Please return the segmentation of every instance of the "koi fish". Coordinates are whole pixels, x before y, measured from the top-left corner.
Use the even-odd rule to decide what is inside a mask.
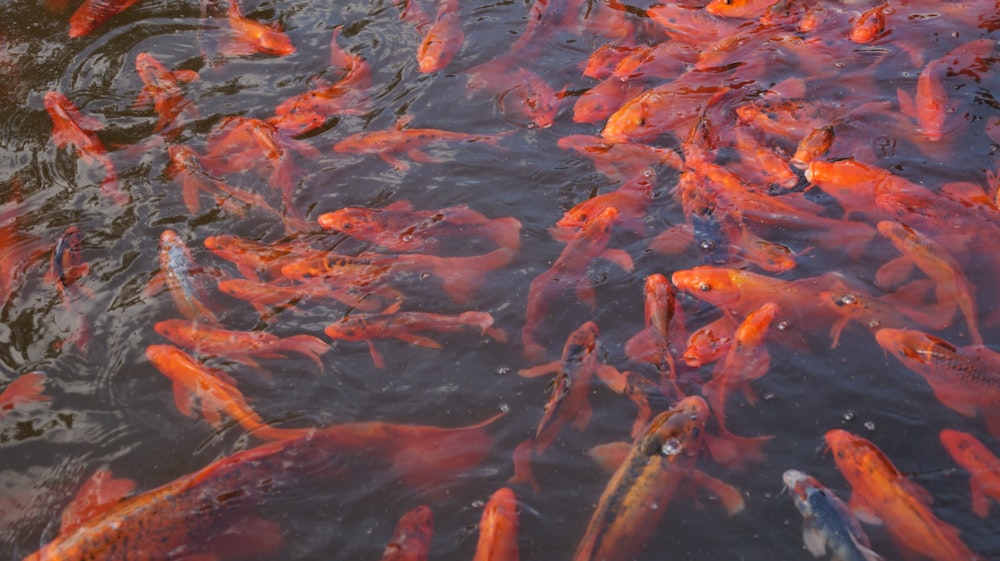
[[[761,17],[764,13],[774,2],[771,0],[712,0],[705,7],[705,11],[715,16],[732,18],[737,19],[756,19]]]
[[[283,265],[293,264],[304,258],[320,256],[326,252],[312,248],[307,242],[297,241],[266,244],[232,235],[217,235],[208,237],[203,241],[204,247],[219,257],[235,264],[240,274],[249,279],[259,280],[259,275],[263,273],[275,278],[280,276]]]
[[[160,62],[147,52],[142,52],[136,55],[135,63],[137,72],[144,86],[133,106],[140,107],[152,104],[159,117],[154,129],[157,134],[168,127],[172,129],[177,125],[176,120],[185,112],[196,118],[197,114],[191,101],[185,98],[179,84],[193,81],[198,78],[198,73],[191,70],[180,70],[170,71]],[[171,135],[179,134],[179,130],[171,130]]]
[[[520,68],[505,75],[503,79],[503,84],[509,84],[513,82],[513,86],[502,91],[497,98],[497,102],[500,112],[506,117],[519,123],[523,123],[530,128],[548,128],[554,124],[563,95],[555,91],[547,81],[532,71]]]
[[[738,490],[695,469],[693,464],[699,453],[704,425],[709,413],[707,404],[700,397],[692,396],[683,399],[655,417],[635,440],[621,465],[608,482],[574,555],[574,561],[589,561],[594,560],[621,561],[632,558],[641,548],[656,529],[665,510],[686,479],[700,485],[717,494],[731,515],[743,511],[744,503]]]
[[[573,107],[573,121],[579,123],[595,123],[606,119],[618,109],[625,102],[642,91],[645,87],[635,82],[621,79],[612,76],[605,79],[579,96]]]
[[[942,443],[955,462],[970,474],[970,486],[973,511],[982,518],[987,517],[990,509],[990,499],[1000,502],[1000,459],[995,455],[980,441],[970,434],[952,429],[943,429],[939,436]]]
[[[964,314],[973,344],[982,345],[984,341],[978,327],[978,318],[973,286],[964,275],[960,266],[942,246],[930,238],[901,223],[881,220],[878,224],[878,231],[885,237],[909,260],[936,283],[936,293],[939,303],[950,306],[953,301]]]
[[[111,485],[116,494],[104,493],[99,504],[92,506],[86,519],[62,528],[55,538],[22,561],[125,561],[142,555],[165,559],[180,555],[192,558],[213,559],[224,552],[232,556],[275,555],[283,544],[280,526],[270,521],[255,518],[252,511],[260,502],[288,487],[285,477],[293,481],[306,477],[324,482],[343,478],[343,457],[360,454],[389,461],[389,469],[409,485],[425,485],[445,480],[480,463],[492,448],[492,438],[482,429],[503,414],[474,425],[456,428],[371,422],[346,423],[316,430],[298,438],[267,443],[224,457],[197,471],[156,488],[123,499],[120,495],[132,488],[127,485]],[[242,547],[239,552],[228,551],[235,545]]]
[[[837,467],[850,484],[853,492],[849,504],[852,511],[883,522],[886,530],[902,552],[915,558],[922,557],[938,561],[975,561],[980,558],[959,539],[959,530],[937,518],[929,508],[933,499],[926,490],[904,476],[874,444],[867,440],[840,429],[834,429],[826,432],[825,439],[834,456]]]
[[[472,134],[446,131],[435,129],[406,129],[407,124],[412,120],[412,116],[406,116],[398,120],[395,128],[379,131],[356,133],[334,144],[335,152],[354,154],[375,154],[398,170],[405,171],[409,169],[409,164],[395,156],[396,153],[404,153],[411,159],[420,163],[439,163],[440,161],[422,152],[420,148],[430,144],[445,142],[480,142],[499,147],[499,141],[515,131],[509,131],[493,135]]]
[[[50,401],[51,397],[44,394],[44,382],[46,378],[45,374],[41,372],[33,372],[22,375],[10,382],[0,395],[0,420],[12,410],[20,405],[25,403]]]
[[[886,26],[886,21],[885,12],[889,5],[884,3],[873,7],[860,14],[857,18],[853,20],[849,34],[849,38],[852,42],[862,44],[867,44],[871,43],[885,32]]]
[[[218,289],[223,293],[237,299],[246,301],[252,304],[262,316],[272,314],[271,308],[281,308],[290,307],[302,302],[312,300],[331,300],[339,302],[353,309],[364,312],[373,312],[384,308],[386,304],[403,300],[403,295],[391,287],[383,285],[369,286],[345,286],[332,286],[320,281],[308,281],[288,286],[243,279],[226,279],[218,282]]]
[[[54,285],[59,293],[62,302],[70,313],[79,316],[79,323],[74,333],[67,338],[83,350],[90,338],[90,329],[86,315],[81,315],[73,310],[74,304],[82,295],[93,297],[93,293],[83,286],[81,281],[90,270],[89,264],[85,262],[82,253],[82,233],[74,226],[70,226],[58,240],[52,250],[49,269],[45,276],[45,281]]]
[[[154,282],[160,279],[166,284],[168,290],[178,309],[184,316],[193,321],[200,321],[215,325],[219,324],[218,318],[205,304],[205,290],[195,277],[199,272],[199,268],[185,243],[176,232],[168,229],[161,233],[159,247],[160,276]]]
[[[316,429],[284,429],[271,427],[247,404],[241,392],[236,388],[234,380],[223,372],[209,368],[178,348],[168,345],[149,345],[146,350],[147,358],[161,373],[172,381],[175,403],[179,411],[186,416],[193,417],[196,398],[203,417],[215,428],[221,428],[221,414],[225,413],[254,435],[269,440],[284,440],[305,436]]]
[[[780,151],[780,148],[769,146],[745,131],[745,127],[736,127],[734,147],[741,156],[740,162],[743,168],[750,172],[746,175],[759,183],[765,185],[777,185],[786,189],[791,189],[798,183],[799,177],[792,169],[788,163],[788,157]]]
[[[795,505],[804,518],[803,539],[808,550],[816,557],[824,556],[829,550],[832,561],[883,561],[883,557],[871,550],[870,542],[857,520],[838,497],[813,477],[794,469],[783,472],[783,482],[790,492]]]
[[[873,331],[885,328],[907,328],[915,323],[934,329],[943,329],[951,320],[934,310],[925,310],[914,302],[921,302],[928,289],[928,281],[914,281],[894,292],[880,296],[875,296],[860,288],[838,285],[820,293],[820,299],[841,315],[841,319],[834,323],[830,332],[832,341],[831,348],[838,346],[840,334],[849,321],[853,320]]]
[[[650,167],[664,165],[679,170],[685,168],[681,157],[673,150],[648,146],[643,144],[611,143],[599,137],[584,135],[567,135],[559,139],[558,144],[560,148],[574,152],[593,161],[596,170],[613,180],[624,182],[634,178]]]
[[[43,240],[23,233],[24,207],[20,202],[13,201],[0,205],[0,307],[6,305],[20,285],[21,278],[27,267],[43,256],[49,249]]]
[[[169,340],[175,345],[189,349],[199,354],[225,357],[255,367],[259,365],[250,357],[273,358],[285,358],[284,352],[297,352],[312,360],[322,372],[323,366],[320,356],[329,351],[329,345],[317,337],[302,334],[282,338],[263,331],[235,331],[216,328],[195,322],[177,319],[159,321],[154,326],[155,331]]]
[[[545,355],[545,349],[534,340],[534,334],[548,309],[549,301],[553,296],[566,290],[567,285],[574,288],[578,299],[592,308],[595,304],[594,288],[585,274],[595,258],[602,257],[630,272],[633,267],[632,258],[624,251],[607,247],[613,225],[620,213],[613,207],[607,207],[591,219],[567,245],[549,269],[534,278],[530,284],[524,325],[521,332],[525,356],[531,360],[536,360]]]
[[[53,122],[52,140],[57,147],[64,148],[71,144],[76,150],[79,160],[88,163],[97,163],[105,169],[105,176],[100,185],[101,193],[110,198],[117,204],[126,204],[129,197],[120,190],[116,171],[107,149],[93,131],[103,129],[103,123],[91,117],[84,116],[74,104],[64,95],[55,91],[48,91],[44,97],[44,105]]]
[[[421,312],[398,312],[398,307],[402,303],[398,302],[380,314],[352,314],[345,317],[339,322],[328,325],[324,330],[327,336],[334,340],[357,341],[365,341],[368,345],[373,362],[377,368],[384,368],[384,362],[380,354],[374,347],[373,339],[386,338],[394,338],[412,344],[430,348],[439,349],[443,346],[435,340],[413,333],[415,331],[430,331],[444,333],[458,332],[470,327],[479,329],[483,335],[488,335],[497,341],[506,342],[506,335],[501,329],[492,327],[494,318],[486,312],[469,311],[456,315],[449,315]]]
[[[924,377],[941,403],[962,415],[971,418],[981,411],[991,434],[1000,439],[1000,375],[995,374],[1000,366],[1000,354],[980,345],[957,347],[938,337],[916,330],[884,328],[876,332],[875,337],[881,347],[894,355],[911,370]]]
[[[404,514],[397,523],[392,536],[386,546],[380,561],[426,561],[433,535],[433,515],[431,509],[425,505],[421,505]]]
[[[69,37],[78,38],[89,34],[109,19],[137,2],[139,0],[85,0],[77,9],[70,18]]]
[[[683,358],[686,364],[694,368],[715,362],[727,354],[732,343],[737,324],[730,314],[724,314],[717,319],[692,332],[688,338],[686,347],[683,353]]]
[[[654,364],[675,385],[676,371],[673,355],[674,349],[680,349],[685,338],[683,310],[677,303],[675,289],[662,274],[652,274],[646,277],[644,288],[644,305],[645,328],[627,341],[625,347],[625,355],[634,362]]]
[[[518,536],[518,506],[516,494],[509,488],[503,487],[494,492],[485,506],[479,525],[479,536],[475,555],[473,561],[519,561]]]
[[[702,113],[704,108],[711,97],[720,91],[720,86],[692,84],[690,80],[679,79],[645,91],[631,98],[609,117],[601,133],[601,137],[611,143],[645,141],[669,132],[687,131]]]
[[[653,5],[646,10],[646,15],[663,29],[669,37],[673,40],[701,47],[710,45],[723,38],[728,37],[736,33],[737,24],[734,20],[718,17],[703,10],[672,2]]]
[[[295,48],[288,37],[277,24],[266,25],[243,16],[239,7],[238,0],[231,0],[228,12],[228,20],[231,30],[230,41],[220,49],[225,56],[237,57],[253,55],[258,53],[275,56],[285,56],[295,52]]]
[[[567,243],[577,236],[589,221],[607,208],[614,208],[619,212],[618,221],[638,235],[645,235],[644,217],[653,197],[653,187],[656,182],[656,175],[652,168],[646,168],[643,172],[631,178],[614,191],[595,196],[580,203],[565,212],[563,216],[549,232],[555,240]]]
[[[428,30],[417,50],[418,69],[422,72],[428,73],[440,71],[446,67],[461,47],[464,37],[459,11],[459,2],[455,0],[441,0],[439,9],[435,19]]]
[[[717,365],[712,379],[703,386],[703,393],[720,427],[725,434],[729,431],[725,428],[725,407],[730,393],[739,387],[750,404],[756,404],[756,396],[750,387],[749,382],[764,376],[770,368],[770,355],[764,346],[764,341],[770,327],[779,311],[779,306],[773,302],[767,302],[757,309],[749,313],[736,329],[731,346],[724,360]]]
[[[436,210],[414,210],[412,204],[407,201],[398,201],[378,209],[359,207],[348,207],[320,215],[317,220],[320,226],[325,229],[338,231],[357,239],[375,244],[389,250],[400,252],[427,252],[435,250],[443,237],[484,237],[507,249],[516,250],[520,247],[520,221],[512,217],[490,219],[464,205],[459,205]]]

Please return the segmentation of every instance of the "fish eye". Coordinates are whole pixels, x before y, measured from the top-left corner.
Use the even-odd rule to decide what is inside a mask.
[[[712,287],[709,283],[705,282],[701,282],[698,286],[700,290],[704,292],[708,292],[711,291]]]

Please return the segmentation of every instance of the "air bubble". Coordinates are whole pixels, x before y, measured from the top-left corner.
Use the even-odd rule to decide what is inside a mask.
[[[656,502],[649,504],[649,508],[652,510],[658,510],[659,506],[658,503],[654,503]]]
[[[843,413],[842,418],[845,422],[853,421],[856,417],[856,412],[852,410],[848,410]]]
[[[502,366],[498,368],[497,367],[496,374],[499,376],[505,376],[509,374],[511,370],[511,368],[507,366]]]
[[[867,421],[863,424],[865,428],[870,431],[874,431],[876,426],[874,422],[872,421]]]
[[[505,403],[501,403],[499,406],[500,411],[503,413],[507,413],[511,410],[509,404]]]
[[[430,278],[432,274],[428,273],[423,273],[419,276],[422,280],[426,280]]]
[[[853,305],[857,303],[858,299],[856,295],[852,294],[846,294],[840,298],[842,304],[847,305]]]
[[[841,60],[838,60],[834,62],[834,66],[837,68],[844,68],[846,65],[845,61]]]
[[[683,445],[679,439],[675,438],[670,438],[665,441],[661,448],[662,453],[667,456],[674,456],[678,454],[682,451]]]
[[[484,508],[485,504],[485,501],[480,500],[476,500],[471,503],[472,508],[480,509]]]
[[[880,321],[876,319],[872,319],[867,324],[869,328],[874,330],[878,329],[882,326]]]
[[[701,249],[707,251],[711,250],[715,247],[715,243],[711,240],[702,240],[699,245]]]
[[[780,320],[776,325],[776,329],[783,332],[788,330],[790,327],[790,323],[786,320]]]

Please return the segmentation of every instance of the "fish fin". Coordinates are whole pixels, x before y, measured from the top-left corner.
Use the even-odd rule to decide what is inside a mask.
[[[593,447],[588,451],[588,455],[596,462],[603,472],[609,474],[613,474],[624,462],[631,450],[631,443],[620,441],[598,445]]]
[[[408,171],[410,167],[409,163],[393,155],[386,152],[379,153],[379,157],[384,161],[400,172]]]
[[[587,305],[593,310],[596,306],[596,292],[590,280],[585,278],[576,283],[576,296],[579,301]]]
[[[484,329],[484,334],[499,342],[504,343],[508,341],[508,337],[506,333],[502,328],[494,327],[488,327]]]
[[[863,497],[858,492],[853,492],[848,504],[848,508],[850,512],[854,514],[859,521],[872,525],[882,525],[883,521],[871,508]]]
[[[409,201],[405,200],[399,200],[389,204],[384,207],[383,206],[383,210],[398,211],[412,211],[414,207]]]
[[[972,509],[975,514],[982,518],[986,518],[988,515],[990,507],[990,498],[985,494],[981,484],[973,477],[970,482]]]
[[[962,386],[959,382],[926,376],[925,379],[931,387],[935,396],[941,403],[962,415],[971,418],[976,416],[978,408],[974,400],[974,394],[970,394],[970,390]]]
[[[384,361],[381,354],[375,349],[373,342],[369,340],[370,341],[366,341],[369,348],[370,354],[373,361],[375,367],[380,369],[384,369],[385,367]]]
[[[200,179],[188,176],[183,179],[181,183],[182,189],[182,197],[185,205],[192,214],[198,213],[200,209],[199,191],[206,187]]]
[[[833,349],[838,346],[840,334],[849,322],[850,318],[846,316],[843,316],[834,323],[830,330],[831,344],[830,348]]]
[[[424,347],[438,349],[442,348],[442,345],[436,341],[427,337],[408,333],[404,333],[394,336],[398,339],[408,343]]]
[[[101,468],[96,471],[81,487],[76,496],[63,512],[61,523],[60,534],[67,535],[90,519],[105,511],[133,491],[136,485],[135,481],[128,479],[115,479],[109,469]]]
[[[43,394],[44,388],[45,374],[41,372],[32,372],[23,375],[11,382],[0,394],[0,418],[4,415],[6,410],[11,409],[21,403],[47,401],[51,400],[51,398]]]
[[[634,264],[630,255],[623,250],[609,248],[604,250],[601,257],[613,263],[626,272],[632,272],[634,268]]]
[[[577,431],[583,431],[588,425],[592,415],[593,409],[589,402],[585,402],[578,410],[573,418],[572,425]]]
[[[400,117],[397,121],[394,128],[398,131],[402,130],[409,126],[413,119],[413,114],[409,114]]]
[[[513,454],[514,475],[507,481],[512,484],[529,483],[532,487],[536,494],[540,489],[538,484],[534,478],[531,467],[531,461],[534,454],[535,446],[535,442],[532,438],[524,441],[514,449]]]
[[[722,481],[697,470],[693,470],[688,474],[692,481],[717,497],[726,509],[729,516],[735,515],[743,511],[745,507],[745,503],[741,493],[738,489]]]
[[[427,164],[444,163],[444,160],[431,156],[415,148],[411,148],[405,152],[407,156],[415,162]]]
[[[900,88],[897,88],[897,96],[899,103],[901,112],[912,119],[915,119],[917,114],[914,101],[912,97],[907,92]]]
[[[176,70],[172,72],[173,78],[179,82],[185,83],[197,80],[199,76],[198,72],[191,70]]]
[[[984,419],[987,425],[987,429],[993,438],[1000,440],[1000,410],[992,409],[992,410],[983,410]]]
[[[773,438],[774,436],[744,437],[733,434],[722,428],[722,433],[718,436],[707,434],[703,436],[706,447],[713,460],[717,463],[731,469],[738,469],[749,463],[761,463],[767,458],[762,449],[764,443]]]
[[[221,428],[222,424],[222,419],[220,411],[216,406],[203,400],[201,403],[201,412],[204,419],[212,426],[217,429]]]
[[[236,520],[224,530],[214,535],[211,540],[210,548],[212,552],[206,559],[229,558],[241,558],[258,554],[264,555],[273,554],[280,550],[284,543],[281,526],[277,523],[266,519],[253,516],[248,516],[241,519]]]
[[[231,38],[221,45],[218,50],[219,55],[228,58],[234,58],[250,56],[258,52],[257,48],[252,44],[237,38]]]
[[[396,300],[384,309],[381,313],[384,314],[393,314],[399,311],[402,305],[403,301],[401,300]]]
[[[194,416],[193,409],[193,396],[180,382],[175,382],[173,385],[173,393],[176,407],[182,414],[190,418]]]
[[[546,374],[558,372],[558,371],[561,366],[561,360],[558,360],[525,369],[522,369],[517,373],[521,376],[527,378],[535,378]]]
[[[826,553],[826,539],[821,529],[816,524],[814,518],[807,518],[804,523],[803,528],[803,541],[808,551],[815,557],[823,557]]]
[[[146,85],[141,91],[132,105],[132,109],[141,109],[154,103],[155,95],[155,88]]]
[[[330,347],[326,342],[312,335],[301,334],[284,338],[279,344],[279,348],[299,353],[307,357],[317,364],[322,372],[323,366],[320,356],[326,353]]]
[[[877,286],[885,289],[898,286],[904,282],[912,273],[914,269],[913,263],[907,256],[901,256],[888,261],[877,269],[875,278]]]
[[[862,555],[866,561],[885,561],[884,557],[864,545],[855,542],[856,548]],[[830,561],[850,561],[846,559],[841,560],[836,554]]]

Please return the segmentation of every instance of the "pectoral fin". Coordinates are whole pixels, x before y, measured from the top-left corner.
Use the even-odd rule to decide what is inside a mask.
[[[821,529],[817,527],[813,518],[806,518],[803,528],[803,541],[808,551],[815,557],[823,557],[826,553],[826,538]]]
[[[403,333],[395,336],[398,339],[408,343],[424,347],[438,349],[442,348],[442,345],[436,341],[427,337],[407,333]]]
[[[135,482],[129,479],[117,479],[112,476],[110,470],[102,468],[96,471],[82,486],[73,500],[63,512],[60,533],[65,535],[73,531],[88,520],[110,508],[135,488]]]
[[[627,272],[633,271],[634,267],[633,261],[630,255],[626,252],[624,250],[608,248],[602,253],[602,257],[618,266],[620,268]]]
[[[987,517],[990,507],[990,499],[984,492],[981,485],[973,478],[970,483],[972,507],[973,512],[982,518]]]
[[[712,477],[700,471],[692,470],[689,476],[692,481],[714,495],[722,502],[728,513],[731,516],[743,511],[745,507],[745,503],[741,493],[738,489],[718,479]]]

